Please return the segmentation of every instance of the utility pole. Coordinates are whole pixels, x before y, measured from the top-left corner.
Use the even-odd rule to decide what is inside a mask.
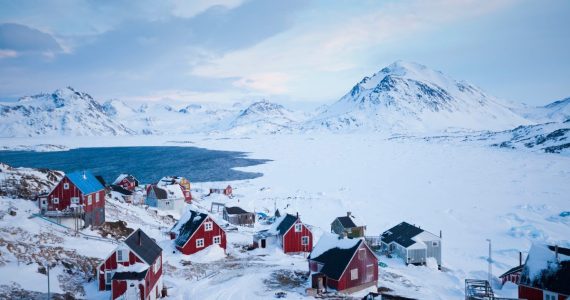
[[[50,298],[50,266],[49,261],[46,265],[47,275],[48,286],[47,299],[50,300],[51,296]]]
[[[488,279],[490,286],[492,283],[492,244],[491,239],[487,239],[485,240],[489,243],[488,248],[489,253],[488,254]]]

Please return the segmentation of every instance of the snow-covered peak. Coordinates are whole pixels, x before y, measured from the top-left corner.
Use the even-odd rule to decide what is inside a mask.
[[[475,86],[466,82],[456,80],[444,74],[417,63],[398,61],[359,81],[346,95],[335,103],[321,110],[311,125],[336,130],[346,130],[365,129],[377,131],[415,132],[438,131],[453,129],[479,130],[512,128],[529,122],[516,114],[507,107]]]

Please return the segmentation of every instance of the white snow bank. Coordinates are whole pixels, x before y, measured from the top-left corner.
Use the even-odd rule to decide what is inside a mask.
[[[547,245],[541,244],[533,243],[528,256],[525,266],[528,270],[529,278],[533,279],[540,275],[543,270],[549,269],[555,272],[559,266],[555,256],[555,252],[549,249]],[[570,256],[563,255],[558,252],[558,261],[570,261]]]
[[[329,233],[324,233],[321,237],[311,253],[310,257],[313,258],[317,257],[329,250],[334,248],[345,249],[349,249],[355,246],[361,239],[357,239],[341,238],[337,235]]]
[[[134,272],[139,273],[148,269],[149,266],[145,264],[141,263],[137,263],[128,266],[118,265],[117,272]]]
[[[194,262],[203,263],[207,263],[217,261],[222,259],[226,257],[225,250],[218,245],[215,244],[208,247],[203,250],[196,253],[188,256],[189,259]]]

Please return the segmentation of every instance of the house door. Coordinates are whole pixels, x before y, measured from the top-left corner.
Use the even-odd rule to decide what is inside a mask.
[[[43,211],[47,210],[47,199],[43,198],[40,201],[40,209]]]
[[[261,241],[261,248],[266,248],[266,239],[261,239],[260,243]]]

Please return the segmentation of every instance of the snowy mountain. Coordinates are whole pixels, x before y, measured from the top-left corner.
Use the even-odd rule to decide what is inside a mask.
[[[124,125],[108,116],[105,108],[88,94],[75,91],[73,88],[69,87],[64,89],[60,89],[50,94],[42,94],[21,98],[17,102],[0,104],[0,136],[5,137],[46,135],[50,136],[61,135],[66,136],[89,135],[121,135],[135,133]]]
[[[544,106],[538,107],[525,107],[514,110],[526,118],[534,121],[542,123],[551,122],[564,122],[570,119],[570,96],[568,98],[556,101]]]
[[[245,109],[241,111],[239,115],[230,123],[230,130],[234,133],[260,133],[271,134],[279,132],[289,132],[298,125],[303,118],[300,114],[292,111],[279,104],[273,103],[263,100],[252,104]]]
[[[239,108],[233,108],[227,109],[222,107],[208,106],[196,104],[191,104],[178,109],[168,104],[152,102],[142,104],[136,107],[131,106],[119,100],[111,100],[104,103],[105,110],[109,116],[126,124],[139,134],[169,134],[192,133],[205,133],[222,128],[226,128],[231,121],[239,113]]]
[[[425,132],[449,130],[502,130],[531,123],[512,111],[493,97],[471,84],[458,81],[438,71],[435,71],[417,63],[397,61],[369,77],[365,77],[337,102],[323,109],[306,127],[313,128],[322,127],[333,130],[351,130],[361,129],[377,131],[404,132]]]

